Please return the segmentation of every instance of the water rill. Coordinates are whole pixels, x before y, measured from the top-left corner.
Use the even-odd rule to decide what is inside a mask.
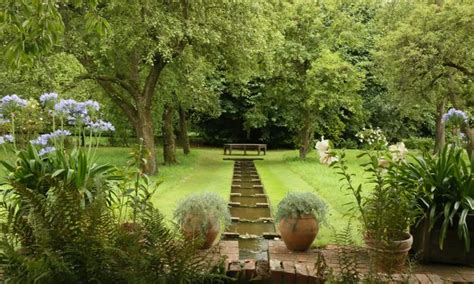
[[[229,206],[232,218],[232,224],[228,230],[224,235],[227,238],[237,238],[239,242],[240,259],[268,260],[268,245],[266,237],[272,238],[276,233],[271,211],[265,191],[255,166],[253,159],[234,159],[234,169]]]

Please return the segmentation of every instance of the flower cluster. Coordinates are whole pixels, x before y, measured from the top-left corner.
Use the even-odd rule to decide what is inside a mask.
[[[379,128],[374,129],[370,128],[363,128],[363,130],[357,133],[356,136],[359,140],[362,143],[366,143],[368,144],[370,148],[376,149],[380,149],[385,148],[388,144],[386,137],[381,129]]]
[[[49,141],[62,137],[68,136],[72,135],[70,134],[72,133],[66,130],[57,130],[51,133],[41,135],[37,138],[33,140],[29,141],[33,144],[36,145],[45,146],[47,145]]]
[[[3,114],[1,112],[0,115],[0,125],[2,125],[10,122],[10,121],[9,119],[5,119]]]
[[[454,109],[456,108],[451,108],[448,112],[444,114],[442,118],[443,122],[447,125],[451,125],[457,127],[461,126],[463,124],[467,124],[468,122],[468,115],[464,112],[460,110]]]
[[[25,107],[28,103],[28,101],[17,96],[18,95],[12,94],[14,95],[9,95],[5,96],[0,99],[0,110],[4,115],[10,113],[11,113],[17,110]]]
[[[100,110],[100,106],[98,102],[92,100],[88,100],[84,102],[78,102],[72,99],[68,99],[64,100],[61,100],[54,105],[54,110],[56,114],[67,119],[68,124],[72,125],[85,124],[86,126],[92,123],[91,115],[95,112],[97,112]]]
[[[0,99],[0,106],[3,107],[10,105],[16,105],[21,107],[25,107],[27,104],[27,100],[21,98],[15,94],[11,95],[7,95]]]
[[[88,117],[88,113],[87,109],[84,104],[78,102],[72,99],[68,99],[64,100],[61,100],[56,104],[54,106],[55,113],[66,118],[69,122],[69,123],[74,125],[77,120],[80,119],[84,120],[84,119]]]
[[[405,160],[408,150],[405,145],[404,142],[399,142],[399,143],[392,145],[389,146],[389,151],[392,156],[392,160],[397,163]]]
[[[11,135],[7,134],[7,135],[0,136],[0,145],[6,143],[6,142],[13,143],[14,141],[14,137]]]
[[[115,131],[115,127],[109,122],[103,121],[104,120],[99,120],[96,122],[91,122],[87,123],[87,125],[86,129],[90,130],[95,133],[99,132],[114,131]]]
[[[47,146],[49,147],[42,148],[38,153],[39,156],[42,156],[50,153],[56,151],[56,148],[51,146]]]
[[[44,93],[44,94],[40,96],[39,100],[43,106],[44,106],[50,102],[56,102],[58,99],[58,94],[53,92],[54,93]]]
[[[330,141],[321,137],[321,141],[317,142],[315,147],[318,152],[320,156],[320,163],[327,165],[330,165],[338,160],[338,158],[333,155],[330,148],[331,148]]]

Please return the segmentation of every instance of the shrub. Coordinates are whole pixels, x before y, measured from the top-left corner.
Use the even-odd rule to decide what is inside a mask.
[[[356,136],[359,140],[359,142],[364,143],[367,148],[372,149],[379,150],[384,149],[387,147],[388,143],[385,135],[381,129],[379,128],[374,129],[370,128],[364,128],[364,129],[356,134]]]
[[[314,194],[310,192],[289,192],[280,202],[277,207],[276,220],[277,222],[283,218],[292,217],[297,219],[300,215],[307,214],[311,214],[315,216],[321,224],[327,223],[326,218],[328,210],[327,205],[318,197]]]
[[[196,216],[200,216],[202,221],[201,226],[201,234],[208,227],[210,220],[207,216],[213,216],[218,218],[225,228],[231,223],[231,218],[227,203],[227,202],[215,193],[207,192],[205,193],[192,195],[180,201],[174,212],[174,218],[178,223],[179,225],[183,225],[188,215],[191,214]]]
[[[429,152],[433,150],[434,148],[434,141],[432,138],[426,137],[411,137],[403,140],[403,141],[408,149],[417,149],[423,152]]]

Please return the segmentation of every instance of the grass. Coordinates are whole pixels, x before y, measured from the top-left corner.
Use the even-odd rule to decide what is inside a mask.
[[[329,226],[322,226],[318,235],[315,245],[323,245],[333,242],[333,231],[342,229],[348,222],[346,203],[353,203],[354,198],[345,191],[340,189],[341,183],[335,169],[320,164],[317,157],[317,153],[312,152],[305,161],[299,160],[297,151],[285,150],[283,151],[269,151],[262,161],[256,161],[256,165],[274,212],[278,203],[290,191],[310,191],[316,193],[328,204],[330,209],[328,221]],[[181,199],[193,193],[208,191],[216,192],[226,200],[229,199],[233,165],[232,161],[223,161],[222,149],[214,149],[203,148],[192,150],[191,154],[186,156],[179,150],[177,158],[180,164],[169,166],[161,166],[159,174],[153,177],[152,181],[161,182],[153,200],[159,210],[167,217],[171,219],[174,208]],[[110,163],[119,166],[125,166],[130,148],[104,147],[98,150],[98,162]],[[347,158],[351,171],[356,174],[355,181],[361,182],[363,173],[355,156],[361,152],[353,150],[347,150]],[[5,174],[1,168],[0,177]],[[354,219],[353,223],[359,224]],[[360,240],[360,235],[355,239]]]
[[[336,170],[320,163],[315,152],[311,153],[305,161],[298,159],[298,151],[286,150],[282,151],[269,151],[262,161],[256,161],[256,166],[270,200],[274,213],[278,204],[288,191],[307,191],[314,192],[324,200],[329,206],[328,226],[321,226],[315,245],[323,245],[333,242],[333,236],[334,230],[340,230],[347,224],[349,217],[347,216],[349,204],[353,204],[354,200],[352,195],[340,188],[343,183],[339,181],[340,177],[336,174]],[[188,195],[198,192],[211,191],[216,192],[228,201],[229,197],[233,165],[232,161],[223,161],[221,149],[194,149],[190,155],[186,156],[178,152],[179,165],[160,167],[160,174],[153,180],[162,182],[159,186],[157,193],[154,198],[154,202],[164,215],[170,218],[177,202]],[[119,165],[125,164],[128,148],[102,148],[100,154],[103,160]],[[363,172],[356,157],[361,151],[347,150],[348,164],[352,172],[356,175],[354,179],[357,183],[362,182]],[[361,241],[360,235],[357,233],[356,240]],[[354,225],[358,225],[357,220],[353,220]]]
[[[329,207],[328,226],[320,226],[320,230],[315,244],[319,246],[334,242],[333,238],[334,230],[340,230],[344,228],[349,220],[348,213],[349,209],[354,203],[354,198],[346,190],[341,189],[341,185],[345,185],[337,174],[337,170],[319,163],[319,159],[316,157],[317,153],[311,153],[307,159],[303,161],[297,158],[299,152],[295,151],[274,151],[268,153],[264,161],[256,161],[257,168],[271,202],[274,212],[277,205],[286,194],[290,191],[306,191],[313,192],[325,201]],[[356,157],[361,151],[347,150],[347,156],[348,162],[351,172],[355,174],[354,182],[362,182],[363,176],[363,172]],[[361,242],[361,236],[355,236],[356,241]],[[352,223],[357,226],[359,223],[354,219]]]

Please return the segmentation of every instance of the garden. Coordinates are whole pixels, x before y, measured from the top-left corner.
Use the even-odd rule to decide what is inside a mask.
[[[474,281],[474,115],[473,1],[402,1],[216,1],[35,1],[20,0],[1,3],[0,24],[3,58],[0,67],[0,280],[10,283],[360,283],[403,282],[429,283]]]

